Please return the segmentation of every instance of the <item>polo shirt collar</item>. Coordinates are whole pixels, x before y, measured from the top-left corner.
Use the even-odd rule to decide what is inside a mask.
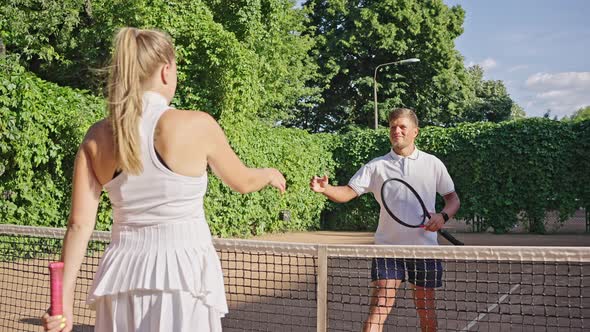
[[[410,156],[404,157],[412,160],[416,160],[418,158],[419,154],[419,150],[416,146],[414,149],[414,151],[409,155]],[[396,152],[392,149],[391,148],[390,154],[391,158],[395,161],[397,161],[404,158],[401,156],[395,153]]]

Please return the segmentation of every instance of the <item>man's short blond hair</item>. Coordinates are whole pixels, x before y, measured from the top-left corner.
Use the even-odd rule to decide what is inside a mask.
[[[390,123],[395,120],[401,117],[406,117],[410,119],[416,126],[417,127],[419,127],[419,122],[414,110],[407,108],[397,108],[393,110],[389,113],[388,119],[388,123]]]

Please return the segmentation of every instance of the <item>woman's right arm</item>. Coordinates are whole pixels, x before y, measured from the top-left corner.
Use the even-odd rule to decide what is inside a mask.
[[[277,170],[273,168],[252,168],[245,166],[232,149],[222,129],[216,121],[210,115],[205,115],[206,126],[208,133],[207,137],[209,142],[209,147],[207,157],[208,164],[214,173],[218,177],[233,190],[243,194],[257,191],[268,185],[275,187],[282,193],[286,190],[286,181],[282,174]]]
[[[63,284],[63,301],[65,322],[55,317],[50,318],[47,314],[43,316],[45,331],[72,331],[74,296],[77,276],[85,255],[87,245],[94,228],[102,187],[96,178],[92,168],[87,144],[83,143],[77,153],[74,167],[71,209],[64,241],[61,259],[64,263]]]

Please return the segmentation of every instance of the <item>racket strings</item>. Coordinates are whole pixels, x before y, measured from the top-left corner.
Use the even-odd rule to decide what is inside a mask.
[[[393,219],[405,226],[415,228],[422,226],[427,221],[430,216],[422,200],[416,191],[406,182],[400,179],[393,178],[384,182],[381,192],[382,194],[382,202],[386,210]]]

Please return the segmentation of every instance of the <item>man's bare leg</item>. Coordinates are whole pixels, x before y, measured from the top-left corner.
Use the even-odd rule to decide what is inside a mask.
[[[435,288],[427,288],[419,286],[414,286],[414,296],[415,304],[417,309],[421,324],[421,328],[422,332],[437,332],[436,302],[435,293]]]
[[[401,285],[401,280],[387,280],[377,280],[372,282],[371,303],[369,315],[363,327],[363,332],[382,332],[383,328],[383,325],[395,302],[396,290]]]

